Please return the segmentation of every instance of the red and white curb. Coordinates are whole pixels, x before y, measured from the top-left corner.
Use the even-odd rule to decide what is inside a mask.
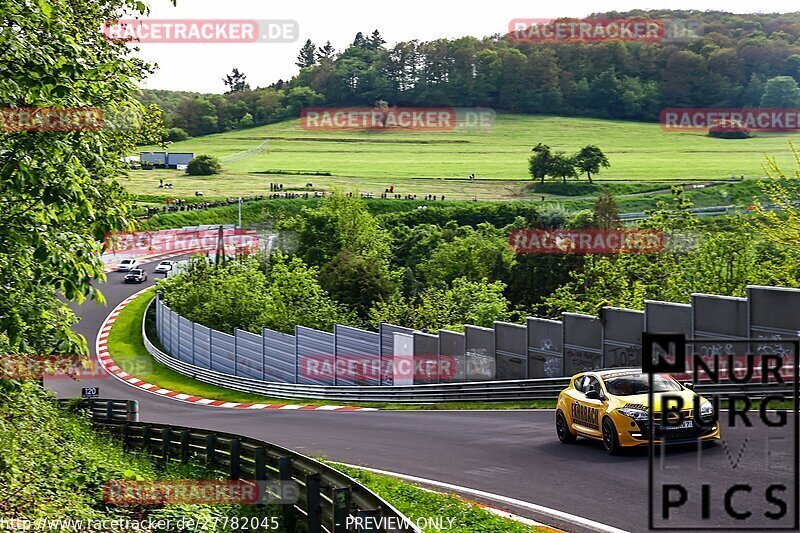
[[[212,407],[256,410],[269,409],[311,411],[376,411],[376,408],[363,408],[347,406],[327,405],[268,404],[241,403],[210,399],[162,388],[142,380],[129,374],[116,365],[111,356],[108,349],[108,338],[114,323],[124,308],[137,297],[151,288],[149,287],[137,292],[125,299],[110,312],[101,326],[96,339],[96,349],[97,359],[101,367],[112,376],[131,386],[139,388],[145,391],[179,401]]]

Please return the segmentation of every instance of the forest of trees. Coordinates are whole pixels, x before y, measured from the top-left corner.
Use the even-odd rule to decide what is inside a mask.
[[[401,42],[389,47],[378,30],[365,34],[359,32],[347,48],[339,52],[328,43],[306,41],[297,55],[298,74],[288,81],[279,80],[267,87],[251,89],[244,73],[236,70],[225,78],[228,91],[224,96],[165,91],[144,91],[141,97],[145,103],[156,103],[164,110],[169,127],[178,128],[193,136],[264,124],[297,115],[304,105],[371,105],[380,100],[396,105],[484,106],[507,112],[573,115],[654,121],[665,107],[794,107],[800,102],[800,13],[735,15],[721,12],[638,11],[596,14],[600,17],[646,16],[658,19],[680,19],[700,23],[699,38],[682,42],[640,43],[632,42],[523,42],[506,35]]]
[[[386,322],[422,330],[461,329],[464,323],[490,327],[495,320],[519,322],[531,315],[558,317],[564,311],[597,314],[602,305],[641,309],[647,299],[688,303],[695,292],[743,297],[749,284],[800,287],[800,217],[794,203],[800,196],[798,173],[787,176],[773,165],[769,172],[772,179],[762,181],[763,194],[778,210],[762,210],[757,202],[754,214],[734,218],[724,232],[699,220],[689,211],[693,206],[680,188],[675,188],[671,201],[661,202],[637,228],[663,233],[665,245],[659,253],[580,254],[517,254],[509,246],[509,235],[520,229],[623,229],[616,203],[610,193],[600,194],[593,211],[569,213],[556,204],[477,204],[378,214],[371,213],[365,200],[340,194],[277,220],[275,230],[293,234],[291,252],[218,266],[199,261],[185,276],[175,276],[159,286],[171,308],[194,321],[230,332],[235,327],[258,332],[262,326],[290,333],[296,324],[330,331],[334,323],[370,328]]]

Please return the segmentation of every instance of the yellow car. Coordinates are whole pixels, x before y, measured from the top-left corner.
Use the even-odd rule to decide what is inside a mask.
[[[622,448],[648,445],[650,435],[648,405],[649,376],[640,369],[612,369],[586,372],[573,376],[568,387],[559,394],[556,412],[556,429],[559,440],[566,444],[574,443],[578,436],[585,437],[601,441],[609,454],[617,454]],[[653,380],[654,410],[652,414],[655,442],[672,444],[702,441],[718,442],[720,436],[719,424],[712,403],[693,391],[690,384],[682,384],[667,374],[655,374]],[[680,405],[670,412],[667,424],[661,424],[661,400],[666,395],[681,398]],[[678,401],[667,401],[667,407],[675,407]],[[699,406],[699,413],[695,414],[695,405]]]

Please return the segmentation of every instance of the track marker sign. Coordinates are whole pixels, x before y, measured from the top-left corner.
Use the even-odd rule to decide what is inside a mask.
[[[798,404],[798,366],[799,340],[776,340],[686,339],[682,334],[644,334],[642,340],[642,370],[649,375],[647,429],[649,433],[648,490],[649,528],[653,530],[692,531],[797,531],[800,526],[798,499],[800,492],[800,424]],[[680,390],[653,390],[666,372],[684,384]],[[716,443],[710,440],[718,429],[720,438]]]
[[[81,398],[95,398],[99,397],[99,387],[83,387],[81,393]]]

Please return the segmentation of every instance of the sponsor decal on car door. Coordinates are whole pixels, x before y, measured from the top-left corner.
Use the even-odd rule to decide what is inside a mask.
[[[598,380],[593,377],[587,377],[583,387],[583,391],[578,396],[577,401],[573,402],[571,409],[572,421],[577,430],[587,433],[596,435],[600,435],[600,423],[602,402],[598,400],[590,399],[586,397],[586,392],[593,388],[601,390]]]

